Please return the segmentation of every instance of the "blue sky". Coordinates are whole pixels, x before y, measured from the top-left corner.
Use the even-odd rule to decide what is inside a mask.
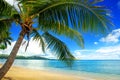
[[[120,46],[120,0],[103,0],[105,1],[100,4],[107,6],[106,7],[111,10],[111,14],[109,14],[113,17],[112,20],[115,26],[113,27],[114,26],[110,26],[108,27],[112,27],[112,31],[111,29],[108,34],[103,34],[87,33],[82,33],[85,43],[85,47],[86,48],[82,49],[73,41],[65,37],[61,36],[60,37],[61,40],[64,41],[69,48],[70,50],[76,58],[83,59],[120,59],[120,48],[119,50]],[[46,54],[43,54],[41,50],[41,47],[38,46],[36,42],[32,42],[32,39],[30,42],[30,46],[28,48],[27,52],[24,51],[25,46],[22,46],[20,50],[19,49],[19,54],[26,55],[38,55],[50,58],[52,58],[55,56],[51,55],[52,52],[48,49]],[[20,31],[20,28],[15,26],[17,26],[17,25],[13,23],[12,26],[11,30],[9,30],[13,33],[11,35],[14,39],[14,41],[12,41],[12,45],[7,47],[7,49],[3,51],[2,49],[0,52],[1,53],[10,53],[10,49],[11,50],[13,45],[14,45],[16,39],[17,39],[19,31]],[[11,3],[12,5],[12,2]]]

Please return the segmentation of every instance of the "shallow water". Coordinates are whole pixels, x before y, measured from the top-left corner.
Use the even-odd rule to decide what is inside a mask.
[[[16,59],[14,63],[14,65],[25,67],[28,67],[34,69],[56,69],[69,70],[80,71],[85,72],[100,73],[112,74],[116,74],[120,75],[120,60],[78,60],[74,61],[73,65],[71,66],[73,67],[69,67],[64,63],[60,61],[56,60],[30,60],[20,59]],[[5,59],[0,59],[0,63],[4,63],[5,61]]]

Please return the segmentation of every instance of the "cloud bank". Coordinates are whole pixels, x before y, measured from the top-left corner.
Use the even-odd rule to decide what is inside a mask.
[[[117,45],[117,44],[113,46],[102,47],[98,49],[94,50],[75,50],[73,53],[73,54],[77,59],[88,60],[94,60],[109,59],[119,59],[120,61],[120,44]],[[26,45],[25,45],[27,42],[23,45],[21,46],[18,52],[18,55],[30,56],[35,55],[44,57],[54,59],[56,58],[49,49],[47,49],[45,54],[44,52],[43,54],[41,46],[39,46],[39,43],[32,40],[32,37],[30,40],[30,43],[26,52],[25,53],[25,49]],[[11,46],[8,46],[7,49],[3,50],[0,50],[0,54],[9,54],[11,51],[16,41],[15,41],[13,42],[12,42]],[[25,39],[23,42],[23,44],[25,40],[26,41]]]
[[[100,40],[101,42],[110,43],[118,43],[119,42],[120,34],[120,29],[115,29],[117,30],[114,30],[105,37],[101,38]]]
[[[82,59],[87,60],[85,59],[90,60],[99,60],[103,59],[101,60],[112,59],[119,59],[120,61],[120,45],[116,45],[114,46],[102,47],[96,50],[76,50],[74,53],[74,57],[75,55],[77,59]]]

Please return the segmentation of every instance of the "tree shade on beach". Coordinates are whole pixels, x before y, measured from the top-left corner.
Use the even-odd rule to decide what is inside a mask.
[[[59,59],[66,62],[68,65],[72,62],[70,61],[75,59],[75,58],[71,53],[64,42],[55,37],[52,33],[59,35],[63,35],[75,41],[79,46],[84,47],[84,41],[80,33],[78,33],[82,31],[86,32],[89,31],[93,32],[94,31],[99,33],[100,32],[104,32],[110,28],[107,26],[113,25],[110,20],[110,16],[108,15],[110,11],[104,7],[103,6],[99,6],[98,3],[104,1],[102,0],[16,0],[18,8],[17,8],[13,5],[8,4],[5,0],[0,0],[0,32],[2,29],[9,32],[8,26],[10,29],[11,25],[10,24],[14,22],[14,23],[18,24],[21,28],[21,30],[18,39],[15,44],[7,60],[0,70],[0,78],[1,80],[8,71],[13,63],[17,53],[25,37],[28,39],[28,42],[25,50],[27,50],[27,46],[28,48],[30,38],[33,37],[33,40],[38,41],[42,47],[43,52],[45,52],[45,47],[47,44],[47,48],[51,49],[57,57]],[[38,27],[34,27],[34,24],[38,24]]]

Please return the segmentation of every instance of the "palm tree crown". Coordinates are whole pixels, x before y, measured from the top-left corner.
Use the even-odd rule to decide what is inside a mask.
[[[0,19],[1,25],[1,26],[5,27],[3,26],[9,26],[11,25],[6,25],[7,24],[4,22],[13,22],[13,21],[20,25],[21,25],[23,31],[24,31],[28,38],[29,39],[30,34],[34,34],[34,40],[40,40],[41,44],[42,42],[43,52],[44,50],[44,44],[43,37],[48,44],[48,48],[52,48],[59,56],[60,59],[64,59],[67,57],[63,57],[64,52],[65,53],[69,56],[70,52],[66,50],[67,48],[65,44],[49,33],[50,32],[52,32],[58,35],[64,35],[76,41],[78,44],[79,45],[83,47],[83,40],[81,34],[76,30],[81,31],[92,31],[103,32],[107,29],[109,25],[113,25],[112,24],[110,21],[110,16],[106,15],[109,14],[109,10],[106,9],[102,6],[94,5],[97,3],[101,1],[102,0],[73,0],[75,1],[71,0],[16,0],[18,3],[19,10],[16,10],[15,7],[8,4],[3,0],[1,0],[0,4],[2,5],[1,9],[0,9],[3,15],[1,16],[2,18]],[[37,24],[35,23],[39,23],[37,28],[34,27],[33,24]],[[41,36],[38,32],[38,30],[44,32]],[[8,10],[8,9],[11,9],[10,13]],[[61,48],[63,52],[61,54],[61,50],[60,50]],[[6,12],[9,12],[9,13],[6,14]],[[58,47],[57,44],[60,44]],[[5,25],[2,25],[5,23]],[[73,57],[72,55],[71,59]]]

